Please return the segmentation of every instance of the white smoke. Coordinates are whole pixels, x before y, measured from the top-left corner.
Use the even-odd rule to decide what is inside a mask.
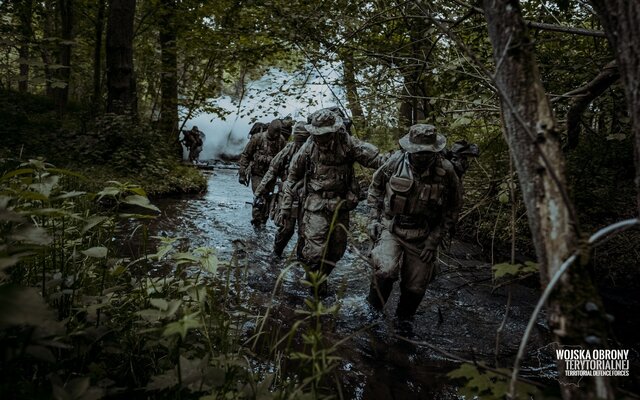
[[[254,122],[269,122],[274,119],[290,116],[295,120],[306,120],[307,115],[320,108],[337,105],[346,106],[344,90],[339,83],[341,79],[341,67],[337,64],[325,64],[318,66],[320,73],[311,65],[306,65],[303,70],[289,73],[277,68],[270,68],[260,79],[248,83],[241,101],[225,96],[209,100],[214,107],[222,108],[229,113],[224,119],[215,114],[202,113],[188,120],[183,129],[191,129],[195,124],[206,136],[200,160],[217,159],[221,154],[230,155],[239,155],[248,141],[248,133]]]

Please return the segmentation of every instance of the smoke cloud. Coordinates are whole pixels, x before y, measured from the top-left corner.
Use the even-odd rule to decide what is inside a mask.
[[[223,118],[215,114],[202,113],[188,120],[183,129],[191,129],[195,124],[206,136],[200,160],[218,159],[221,155],[236,156],[240,154],[248,141],[248,133],[254,122],[269,122],[274,119],[290,116],[295,120],[306,120],[307,115],[320,108],[336,105],[346,105],[344,90],[339,83],[341,78],[341,68],[336,64],[325,64],[319,67],[320,73],[311,65],[306,65],[302,71],[288,72],[272,67],[259,79],[248,84],[242,100],[224,96],[209,100],[213,106],[223,109],[229,113]],[[188,158],[185,151],[184,159]]]

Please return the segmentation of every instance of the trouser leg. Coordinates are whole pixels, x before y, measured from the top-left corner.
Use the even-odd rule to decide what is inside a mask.
[[[340,260],[346,250],[347,242],[347,232],[345,232],[349,225],[349,216],[347,212],[340,213],[337,217],[333,228],[331,229],[332,215],[323,211],[317,212],[306,210],[303,216],[303,235],[304,241],[302,249],[302,255],[311,270],[321,270],[328,275],[333,270],[336,262]]]
[[[251,223],[255,226],[259,226],[263,225],[267,222],[268,216],[268,205],[270,201],[274,185],[273,184],[268,187],[266,187],[264,199],[265,203],[262,207],[258,207],[254,204],[252,207],[252,218]],[[251,185],[253,193],[255,193],[263,177],[259,175],[251,175]]]
[[[432,281],[435,276],[435,266],[433,262],[426,263],[421,260],[419,256],[420,247],[410,245],[411,249],[405,249],[405,260],[401,269],[400,300],[396,311],[396,315],[401,318],[411,318],[417,310],[425,294],[428,283]]]
[[[295,230],[296,223],[296,219],[292,217],[289,221],[286,221],[284,225],[278,228],[275,236],[274,247],[274,253],[281,257],[284,250],[292,237]]]

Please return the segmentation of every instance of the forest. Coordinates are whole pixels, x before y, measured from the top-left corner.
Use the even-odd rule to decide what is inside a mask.
[[[640,1],[636,0],[289,0],[0,0],[0,399],[470,399],[640,399],[640,122]],[[276,229],[271,220],[263,231],[250,225],[253,192],[238,182],[238,161],[252,124],[286,118],[309,123],[313,112],[330,106],[338,108],[352,124],[350,134],[389,155],[401,149],[399,142],[415,124],[430,124],[446,137],[447,145],[463,140],[479,148],[462,180],[463,202],[454,231],[437,253],[437,276],[429,285],[410,332],[402,330],[392,312],[371,310],[366,299],[372,274],[366,193],[375,170],[356,165],[354,175],[363,192],[347,226],[348,249],[329,280],[329,297],[319,295],[320,280],[305,278],[305,268],[290,245],[283,258],[274,257],[271,250]],[[199,161],[190,163],[181,139],[196,124],[207,133]]]

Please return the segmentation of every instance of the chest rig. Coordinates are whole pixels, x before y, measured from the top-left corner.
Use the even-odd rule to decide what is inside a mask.
[[[311,192],[321,193],[323,198],[344,197],[350,188],[353,172],[353,167],[351,158],[347,147],[340,137],[331,151],[321,152],[317,145],[314,144],[308,161],[308,186]]]
[[[409,153],[405,153],[387,184],[384,201],[384,209],[386,214],[395,217],[400,220],[422,218],[432,220],[440,216],[442,207],[445,201],[445,191],[444,181],[446,174],[446,170],[442,168],[441,159],[437,158],[432,166],[419,176],[415,176],[409,161]]]

